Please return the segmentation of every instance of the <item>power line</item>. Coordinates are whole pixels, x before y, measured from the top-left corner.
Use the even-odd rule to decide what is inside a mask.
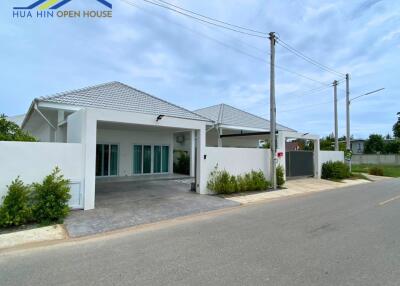
[[[141,0],[143,1],[150,4],[158,6],[162,8],[167,9],[174,12],[193,19],[221,28],[229,30],[235,32],[243,34],[250,36],[266,39],[268,38],[268,36],[264,36],[259,34],[251,33],[243,31],[220,24],[216,23],[206,20],[200,18],[189,14],[167,6],[148,0]]]
[[[247,31],[260,34],[266,36],[268,35],[268,33],[256,30],[241,26],[233,24],[223,21],[207,16],[191,10],[187,9],[184,8],[177,5],[175,5],[166,1],[160,0],[157,1],[160,2],[161,2],[167,5],[177,8],[181,10],[207,19],[210,20],[226,25],[236,28],[238,28]]]
[[[297,94],[300,96],[304,96],[318,93],[331,87],[332,86],[324,86],[322,87],[314,88],[303,92],[301,93],[297,91],[298,90],[291,92],[287,93],[283,93],[286,95]]]
[[[314,65],[326,71],[339,76],[344,77],[345,77],[345,74],[337,71],[313,59],[309,57],[303,53],[291,46],[285,42],[280,38],[278,38],[277,43],[281,46],[287,50],[291,52],[297,56]]]
[[[306,109],[312,107],[328,104],[331,104],[335,101],[331,100],[328,100],[330,101],[326,101],[313,104],[302,106],[301,106],[297,108],[282,110],[278,111],[281,113],[291,112],[294,111]],[[345,98],[342,98],[340,99],[337,100],[340,101],[344,99]]]
[[[189,29],[188,27],[184,26],[172,21],[165,18],[163,18],[163,19],[173,23],[190,31],[194,33],[198,34],[215,42],[216,42],[225,47],[235,51],[238,53],[245,55],[255,60],[260,61],[264,63],[269,63],[269,61],[263,58],[254,55],[242,50],[238,48],[225,43],[219,40],[204,34],[196,30]],[[314,79],[310,77],[297,72],[291,70],[279,65],[275,65],[275,67],[282,70],[293,74],[306,79],[320,84],[326,86],[331,86],[331,83],[327,83]],[[135,7],[145,11],[150,14],[155,15],[148,11],[147,11],[141,7],[127,0],[120,0],[127,4]],[[145,0],[141,0],[146,2],[150,2],[152,1]]]

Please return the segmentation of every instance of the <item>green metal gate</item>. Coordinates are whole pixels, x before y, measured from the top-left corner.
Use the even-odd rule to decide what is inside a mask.
[[[290,151],[286,153],[286,177],[309,177],[314,176],[314,151]]]

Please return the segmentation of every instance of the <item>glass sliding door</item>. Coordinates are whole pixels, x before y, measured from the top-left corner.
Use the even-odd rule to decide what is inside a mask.
[[[147,174],[150,173],[151,173],[151,145],[144,145],[143,148],[143,173]]]
[[[102,157],[103,151],[103,145],[101,144],[97,144],[96,147],[96,176],[102,176],[102,161],[103,155]]]
[[[118,145],[114,144],[96,144],[96,176],[118,176],[118,156],[119,150]]]
[[[170,152],[169,146],[155,145],[141,145],[133,145],[133,174],[140,174],[161,173],[165,173],[169,172],[169,161],[170,157],[169,150]]]
[[[134,145],[133,150],[133,173],[136,174],[141,174],[142,172],[142,150],[143,146],[141,145]]]
[[[117,176],[118,174],[118,145],[110,145],[110,175],[113,176]]]
[[[162,172],[169,172],[169,146],[162,146]]]
[[[161,146],[156,146],[155,144],[154,148],[153,159],[153,163],[154,173],[160,173],[161,171]]]

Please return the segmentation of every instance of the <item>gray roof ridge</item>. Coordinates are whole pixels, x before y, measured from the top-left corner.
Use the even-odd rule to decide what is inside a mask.
[[[196,113],[185,108],[172,103],[165,100],[152,95],[146,92],[144,92],[140,90],[126,84],[121,82],[115,82],[121,84],[129,88],[142,93],[154,99],[159,100],[163,102],[176,107],[184,110],[192,114],[200,117],[207,121],[210,121],[210,119]]]
[[[47,96],[42,96],[37,99],[45,101],[47,100],[57,98],[71,93],[84,91],[87,90],[104,86],[112,84],[118,83],[120,82],[114,81],[110,81],[112,82],[108,82],[100,84],[89,86],[82,88],[74,89],[57,93]]]
[[[221,124],[222,124],[223,120],[224,112],[224,103],[223,103],[221,104],[220,105],[219,114],[218,118],[218,122],[216,123]]]
[[[235,107],[231,105],[224,103],[222,104],[226,106],[227,106],[236,110],[247,114],[258,118],[261,119],[268,121],[270,120],[267,119],[262,117],[249,112]]]
[[[194,110],[194,112],[201,111],[199,110],[210,109],[208,108],[219,106],[223,104],[224,103],[218,103],[220,104],[216,104],[209,106],[205,107]]]

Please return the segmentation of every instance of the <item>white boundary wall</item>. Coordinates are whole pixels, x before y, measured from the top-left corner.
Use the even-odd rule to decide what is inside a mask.
[[[206,163],[206,168],[205,168],[207,180],[210,174],[218,163],[218,170],[225,170],[234,175],[239,175],[253,170],[256,171],[262,170],[267,179],[269,180],[270,174],[270,162],[271,154],[269,149],[248,148],[214,147],[205,147]]]
[[[400,165],[400,155],[398,154],[384,154],[386,155],[378,154],[365,154],[359,155],[357,154],[352,156],[352,164],[372,164],[393,165]]]
[[[18,142],[0,141],[0,197],[2,198],[7,192],[6,186],[10,184],[18,175],[25,184],[30,184],[34,182],[41,182],[46,175],[50,174],[53,169],[57,166],[60,168],[65,178],[71,180],[71,187],[72,191],[82,192],[83,178],[82,145],[74,143],[54,143],[32,142]],[[82,204],[82,196],[74,197],[75,203],[70,202],[71,206],[76,207],[80,207],[76,204]]]
[[[337,161],[344,162],[344,152],[342,151],[319,151],[319,174],[321,174],[322,170],[322,164],[329,161],[333,161],[333,162]]]

